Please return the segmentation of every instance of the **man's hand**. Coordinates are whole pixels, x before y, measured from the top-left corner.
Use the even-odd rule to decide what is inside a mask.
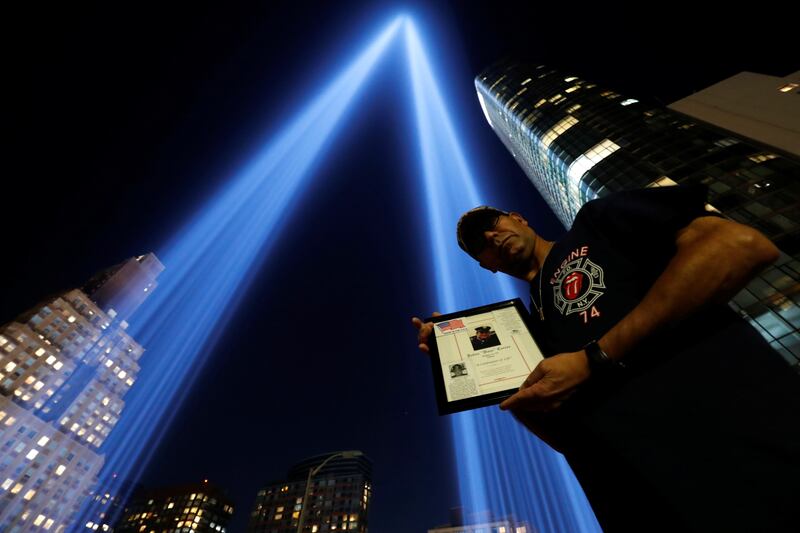
[[[412,323],[418,331],[418,346],[421,351],[425,353],[429,353],[428,339],[433,330],[433,323],[429,322],[423,323],[421,319],[417,317],[412,317]],[[439,316],[442,314],[438,312],[433,312],[432,316]]]
[[[520,387],[521,390],[500,404],[500,409],[524,412],[547,412],[558,408],[567,398],[573,394],[577,386],[584,382],[590,375],[588,360],[584,351],[560,354],[541,361]]]

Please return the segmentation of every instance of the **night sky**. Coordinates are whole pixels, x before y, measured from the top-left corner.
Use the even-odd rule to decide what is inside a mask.
[[[623,8],[554,2],[546,9],[524,2],[473,3],[301,2],[237,4],[134,4],[85,7],[40,5],[5,16],[5,120],[8,142],[3,175],[3,291],[0,320],[6,322],[47,295],[82,284],[93,273],[134,255],[159,249],[179,226],[283,123],[358,51],[360,45],[401,9],[415,17],[479,181],[494,184],[493,197],[503,207],[527,213],[545,237],[557,238],[560,227],[484,120],[475,96],[472,78],[490,63],[507,55],[540,62],[645,101],[666,104],[743,70],[783,76],[799,68],[787,9],[763,2],[745,12],[694,13],[696,4]],[[417,219],[424,215],[403,48],[395,45],[379,66],[343,130],[328,151],[301,203],[282,221],[273,253],[248,289],[232,321],[141,480],[149,487],[208,479],[227,489],[238,506],[233,531],[242,531],[259,486],[282,477],[291,464],[313,454],[360,448],[374,461],[374,497],[369,529],[377,533],[419,532],[447,521],[448,508],[459,505],[448,420],[436,415],[429,363],[416,349],[410,316],[429,313],[434,302],[425,240]],[[299,350],[291,344],[307,323],[320,331]]]

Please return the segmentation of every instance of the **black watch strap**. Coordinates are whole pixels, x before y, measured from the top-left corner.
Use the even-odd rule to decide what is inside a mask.
[[[592,374],[603,374],[614,368],[624,368],[624,364],[613,361],[602,349],[596,340],[593,340],[584,347],[584,350],[587,356],[590,369]]]

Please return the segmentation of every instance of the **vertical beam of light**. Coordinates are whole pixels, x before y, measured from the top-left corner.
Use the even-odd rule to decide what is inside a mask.
[[[563,457],[531,435],[507,413],[502,413],[495,407],[466,412],[452,416],[452,428],[456,453],[462,506],[468,512],[488,511],[497,516],[510,516],[533,523],[538,531],[567,531],[596,532],[600,528],[582,490]],[[468,165],[418,33],[411,19],[405,19],[405,32],[420,158],[421,178],[426,195],[428,226],[438,302],[441,310],[447,312],[513,297],[514,293],[508,279],[499,276],[491,283],[485,271],[458,248],[455,237],[455,223],[461,213],[484,202]]]
[[[397,16],[298,116],[282,129],[260,153],[220,191],[158,254],[166,268],[159,280],[159,287],[133,318],[130,334],[147,349],[138,382],[126,398],[127,405],[119,423],[101,449],[107,456],[96,493],[119,493],[125,479],[136,480],[160,441],[204,362],[223,332],[249,282],[266,256],[280,231],[279,224],[296,207],[307,180],[368,77],[401,26],[402,18]],[[97,504],[88,504],[73,528],[78,531],[90,515],[98,510]]]

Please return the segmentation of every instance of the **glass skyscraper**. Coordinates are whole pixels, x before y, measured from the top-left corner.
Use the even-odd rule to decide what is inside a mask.
[[[124,407],[123,397],[134,383],[139,371],[138,360],[145,350],[126,333],[126,319],[135,308],[129,302],[140,304],[155,286],[155,279],[164,267],[152,253],[130,259],[89,288],[71,290],[49,298],[11,322],[0,327],[0,531],[8,532],[44,530],[58,533],[68,528],[85,498],[89,497],[104,461],[98,450],[118,421]],[[124,314],[119,314],[110,301],[123,303]]]
[[[491,66],[475,78],[478,99],[488,122],[564,225],[568,228],[583,203],[623,189],[701,183],[709,186],[709,209],[754,227],[766,234],[782,251],[780,259],[734,297],[730,304],[749,321],[792,366],[800,372],[800,171],[798,155],[785,148],[793,143],[792,137],[782,148],[771,146],[670,109],[641,102],[572,75],[564,74],[545,66],[506,61]],[[797,96],[786,79],[775,78],[774,98],[787,98],[786,107],[796,106]]]

